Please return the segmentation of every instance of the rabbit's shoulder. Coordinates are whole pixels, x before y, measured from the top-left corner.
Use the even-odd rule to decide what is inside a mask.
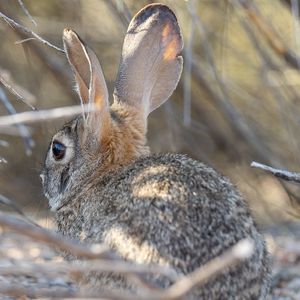
[[[86,231],[90,234],[89,241],[105,241],[123,257],[146,263],[152,262],[173,264],[179,270],[186,272],[192,271],[195,267],[222,253],[226,249],[248,235],[259,242],[263,239],[258,232],[246,204],[229,180],[219,174],[212,168],[202,163],[180,154],[165,154],[141,158],[130,165],[113,173],[106,175],[102,182],[102,190],[98,197],[94,198],[96,202],[87,204],[85,208]],[[186,261],[187,254],[191,257]]]
[[[186,202],[187,198],[192,200],[197,197],[197,202],[212,199],[216,201],[226,202],[227,200],[232,203],[237,202],[242,205],[245,205],[238,191],[228,178],[220,174],[210,166],[181,154],[162,154],[143,157],[135,161],[129,165],[103,177],[105,187],[102,192],[108,196],[112,191],[116,191],[120,196],[124,193],[134,198],[156,198],[173,199],[173,201],[182,201]]]
[[[130,165],[105,175],[96,187],[93,195],[85,205],[86,219],[93,220],[96,225],[105,218],[106,222],[111,218],[112,222],[118,221],[128,223],[132,222],[144,224],[148,222],[150,226],[154,225],[158,227],[171,225],[179,228],[187,226],[191,229],[198,227],[210,228],[211,233],[218,227],[230,231],[240,226],[242,222],[250,227],[254,225],[247,205],[239,193],[226,177],[219,174],[212,168],[202,163],[180,154],[164,154],[162,155],[155,155],[138,159]],[[163,224],[156,224],[159,220],[160,219]]]

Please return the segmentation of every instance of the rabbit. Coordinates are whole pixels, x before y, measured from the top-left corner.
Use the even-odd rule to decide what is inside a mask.
[[[255,245],[254,254],[242,264],[230,268],[192,293],[189,299],[265,299],[269,289],[270,260],[263,237],[257,227],[243,198],[227,178],[219,174],[212,168],[183,154],[161,154],[151,155],[146,138],[148,115],[166,101],[177,86],[182,71],[183,59],[181,55],[183,44],[179,26],[175,15],[170,8],[162,4],[150,4],[137,13],[130,22],[125,38],[111,106],[105,81],[100,64],[95,54],[72,29],[64,29],[63,42],[68,61],[75,76],[76,86],[82,105],[83,113],[64,125],[52,138],[41,175],[44,193],[48,199],[59,233],[86,244],[105,243],[121,257],[130,262],[171,266],[179,276],[189,273],[221,254],[240,240],[247,237],[252,239]],[[95,283],[105,289],[137,290],[123,278],[101,273]],[[148,278],[150,283],[164,289],[172,284],[169,279],[153,275]]]

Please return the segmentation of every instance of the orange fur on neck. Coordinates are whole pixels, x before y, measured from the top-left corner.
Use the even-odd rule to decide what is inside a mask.
[[[110,170],[115,169],[121,166],[127,165],[136,159],[142,156],[148,155],[150,152],[149,148],[146,144],[146,137],[147,127],[146,122],[140,112],[125,104],[115,101],[111,107],[111,113],[116,115],[117,120],[112,119],[111,117],[110,128],[102,137],[101,146],[106,162],[104,167],[107,171]]]

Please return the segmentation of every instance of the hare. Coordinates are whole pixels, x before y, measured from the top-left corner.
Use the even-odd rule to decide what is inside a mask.
[[[169,7],[161,4],[150,4],[143,9],[132,19],[126,34],[113,96],[113,104],[109,105],[109,96],[100,64],[94,52],[70,28],[63,31],[63,41],[68,60],[75,77],[77,90],[83,106],[83,113],[66,124],[52,138],[41,174],[44,192],[54,213],[58,231],[69,237],[88,244],[98,242],[105,243],[126,260],[138,263],[163,265],[172,267],[179,275],[187,274],[220,254],[243,238],[248,237],[255,241],[255,252],[251,258],[242,264],[227,270],[191,295],[191,299],[264,299],[267,294],[270,268],[269,259],[264,240],[250,214],[247,205],[230,181],[208,166],[181,154],[171,154],[151,155],[146,144],[147,116],[167,100],[177,86],[182,70],[183,60],[180,55],[183,43],[176,17]],[[133,289],[121,278],[115,278],[107,274],[99,279],[99,285],[110,288]],[[166,279],[154,276],[148,279],[158,287],[165,288],[172,283]]]

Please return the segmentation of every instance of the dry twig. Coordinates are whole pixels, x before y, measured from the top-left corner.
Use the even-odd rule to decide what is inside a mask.
[[[28,123],[26,124],[33,123],[48,120],[56,119],[64,117],[68,117],[80,114],[82,113],[82,106],[77,105],[75,106],[70,106],[51,109],[48,110],[30,111],[19,113],[9,116],[4,116],[0,117],[0,130],[17,124]]]
[[[193,272],[179,279],[172,285],[168,288],[164,290],[154,289],[150,291],[145,289],[136,295],[127,294],[126,292],[104,291],[98,292],[94,290],[81,290],[68,296],[73,298],[84,297],[107,299],[132,300],[175,300],[182,299],[196,288],[203,285],[228,268],[233,267],[250,257],[253,253],[253,242],[247,239],[244,239],[218,257],[212,260],[205,265],[197,269]],[[5,275],[30,275],[38,276],[40,273],[53,276],[61,272],[78,273],[94,271],[105,271],[125,274],[129,274],[133,273],[141,275],[146,273],[157,272],[161,273],[164,268],[160,267],[154,267],[135,265],[120,261],[107,261],[103,260],[99,261],[96,260],[92,262],[86,262],[82,264],[63,262],[65,263],[53,264],[18,265],[11,267],[1,267],[0,274]],[[12,289],[4,289],[0,284],[0,292],[12,293]],[[31,295],[32,290],[27,291],[21,290],[22,293],[28,293]],[[51,297],[62,297],[54,293]],[[165,275],[170,275],[169,270]]]
[[[51,232],[45,229],[27,223],[17,218],[12,216],[8,216],[0,212],[0,226],[4,227],[39,241],[49,245],[52,247],[56,247],[61,250],[70,253],[76,257],[80,257],[90,259],[110,258],[111,257],[108,253],[108,249],[104,246],[100,246],[93,250],[91,250],[75,242],[69,240],[57,234]]]
[[[11,77],[11,76],[8,71],[4,70],[0,68],[0,82],[5,86],[8,91],[14,95],[24,103],[32,109],[35,110],[35,107],[31,104],[35,101],[35,97],[29,92],[16,83]]]
[[[30,262],[21,262],[20,264],[16,264],[12,266],[1,266],[0,271],[0,275],[12,275],[19,276],[23,275],[28,276],[37,277],[42,274],[52,278],[57,277],[58,273],[71,274],[69,275],[78,274],[82,274],[90,272],[111,272],[125,275],[136,274],[134,275],[159,274],[168,277],[173,281],[177,281],[178,277],[173,269],[166,267],[155,265],[151,266],[126,262],[120,259],[102,259],[100,260],[96,259],[91,261],[84,261],[69,262],[65,261],[56,263],[57,262],[34,264]]]
[[[33,148],[35,144],[34,141],[31,136],[30,132],[26,126],[22,124],[17,124],[17,127],[24,142],[26,153],[27,155],[31,155],[32,151],[31,149]],[[17,113],[15,109],[8,99],[4,90],[0,87],[0,101],[3,103],[7,110],[10,115],[11,116],[6,116],[4,117],[9,117],[13,116]]]
[[[34,32],[23,26],[18,23],[1,12],[0,13],[0,18],[1,18],[10,25],[20,30],[26,34],[27,35],[33,37],[37,40],[46,45],[60,52],[64,53],[64,50],[54,45],[40,36]]]
[[[22,0],[18,0],[18,2],[24,12],[31,22],[36,26],[37,26],[37,24],[35,20],[33,18],[24,4]]]
[[[292,172],[286,170],[278,169],[262,164],[254,161],[251,163],[251,167],[258,168],[268,172],[279,178],[284,180],[293,182],[300,183],[300,173]]]

